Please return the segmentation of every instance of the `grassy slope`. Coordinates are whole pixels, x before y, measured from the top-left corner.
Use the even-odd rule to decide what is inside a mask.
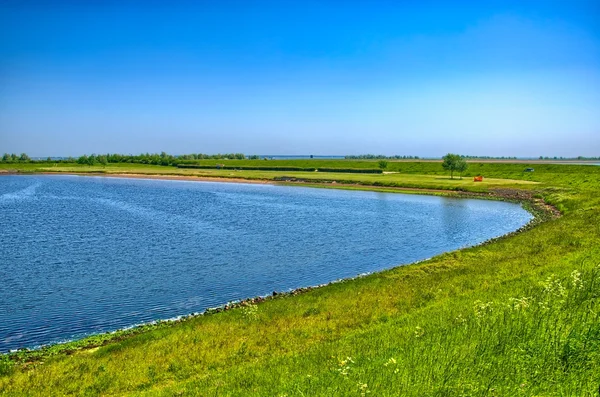
[[[523,164],[486,164],[479,166],[485,176],[514,179],[525,178],[540,184],[507,183],[503,186],[533,189],[564,210],[565,216],[495,243],[438,256],[428,262],[399,268],[363,278],[329,286],[297,296],[287,296],[247,308],[196,318],[174,326],[158,328],[93,350],[83,350],[69,356],[59,354],[28,365],[0,365],[0,394],[13,395],[87,394],[192,395],[458,395],[596,395],[600,381],[600,179],[600,167],[580,166],[535,165],[536,173],[523,174]],[[412,175],[384,175],[381,184],[403,185],[423,183],[425,187],[454,188],[458,182],[439,178],[433,185],[419,175],[442,174],[425,163],[403,163]],[[460,188],[483,190],[497,185],[480,185],[467,181]],[[357,175],[358,182],[373,183],[374,175]],[[121,167],[128,172],[141,172],[142,167]],[[150,172],[178,172],[160,166]]]

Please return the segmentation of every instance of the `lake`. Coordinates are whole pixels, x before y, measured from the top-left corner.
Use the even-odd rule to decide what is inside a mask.
[[[48,175],[29,176],[0,176],[0,345],[0,352],[58,342],[156,320],[197,312],[235,300],[329,282],[428,258],[441,253],[476,244],[515,230],[527,223],[533,217],[518,205],[496,201],[268,185]]]

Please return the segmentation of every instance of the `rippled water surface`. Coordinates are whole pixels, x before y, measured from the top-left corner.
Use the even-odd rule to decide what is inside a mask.
[[[528,222],[531,216],[518,205],[500,202],[398,194],[261,185],[65,176],[1,176],[0,184],[0,352],[21,347],[31,347],[204,310],[233,300],[327,282],[411,262],[480,242],[516,229]]]

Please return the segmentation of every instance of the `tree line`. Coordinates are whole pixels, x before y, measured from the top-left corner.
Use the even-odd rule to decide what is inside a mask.
[[[379,155],[368,154],[365,154],[361,155],[347,155],[343,158],[348,159],[367,159],[384,160],[388,159],[392,160],[397,159],[419,159],[419,156],[405,156],[395,155],[391,156]]]
[[[30,162],[31,158],[25,153],[21,153],[20,155],[15,154],[15,153],[11,154],[5,153],[2,157],[2,162],[8,163],[13,162]]]
[[[480,159],[485,160],[483,159],[503,160],[515,160],[518,158],[515,156],[482,156],[464,155],[460,155],[460,157],[468,159]]]
[[[163,152],[159,153],[145,153],[137,155],[109,154],[93,154],[89,155],[85,154],[76,158],[72,157],[57,159],[53,159],[49,157],[47,159],[33,160],[25,153],[19,155],[5,153],[0,160],[4,163],[33,162],[73,163],[92,165],[100,164],[105,165],[111,163],[134,163],[160,165],[175,165],[182,160],[191,160],[212,159],[221,160],[225,159],[236,160],[242,160],[247,158],[244,154],[240,153],[212,154],[205,154],[199,153],[195,154],[173,155]],[[249,156],[250,159],[257,158],[260,156]]]
[[[555,157],[543,156],[539,156],[539,160],[574,160],[572,159],[579,160],[600,160],[600,156],[598,157],[591,157],[579,156],[575,158],[567,158],[560,156],[561,157],[553,156]]]

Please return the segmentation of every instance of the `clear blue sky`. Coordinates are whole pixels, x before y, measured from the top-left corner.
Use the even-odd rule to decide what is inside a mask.
[[[597,0],[493,1],[377,1],[253,2],[243,1],[179,2],[177,6],[156,2],[78,1],[68,2],[1,0],[0,5],[0,152],[26,152],[33,156],[61,156],[108,152],[131,153],[150,152],[191,153],[242,152],[248,154],[350,154],[371,153],[439,156],[449,152],[478,155],[517,156],[600,156],[600,4]]]

